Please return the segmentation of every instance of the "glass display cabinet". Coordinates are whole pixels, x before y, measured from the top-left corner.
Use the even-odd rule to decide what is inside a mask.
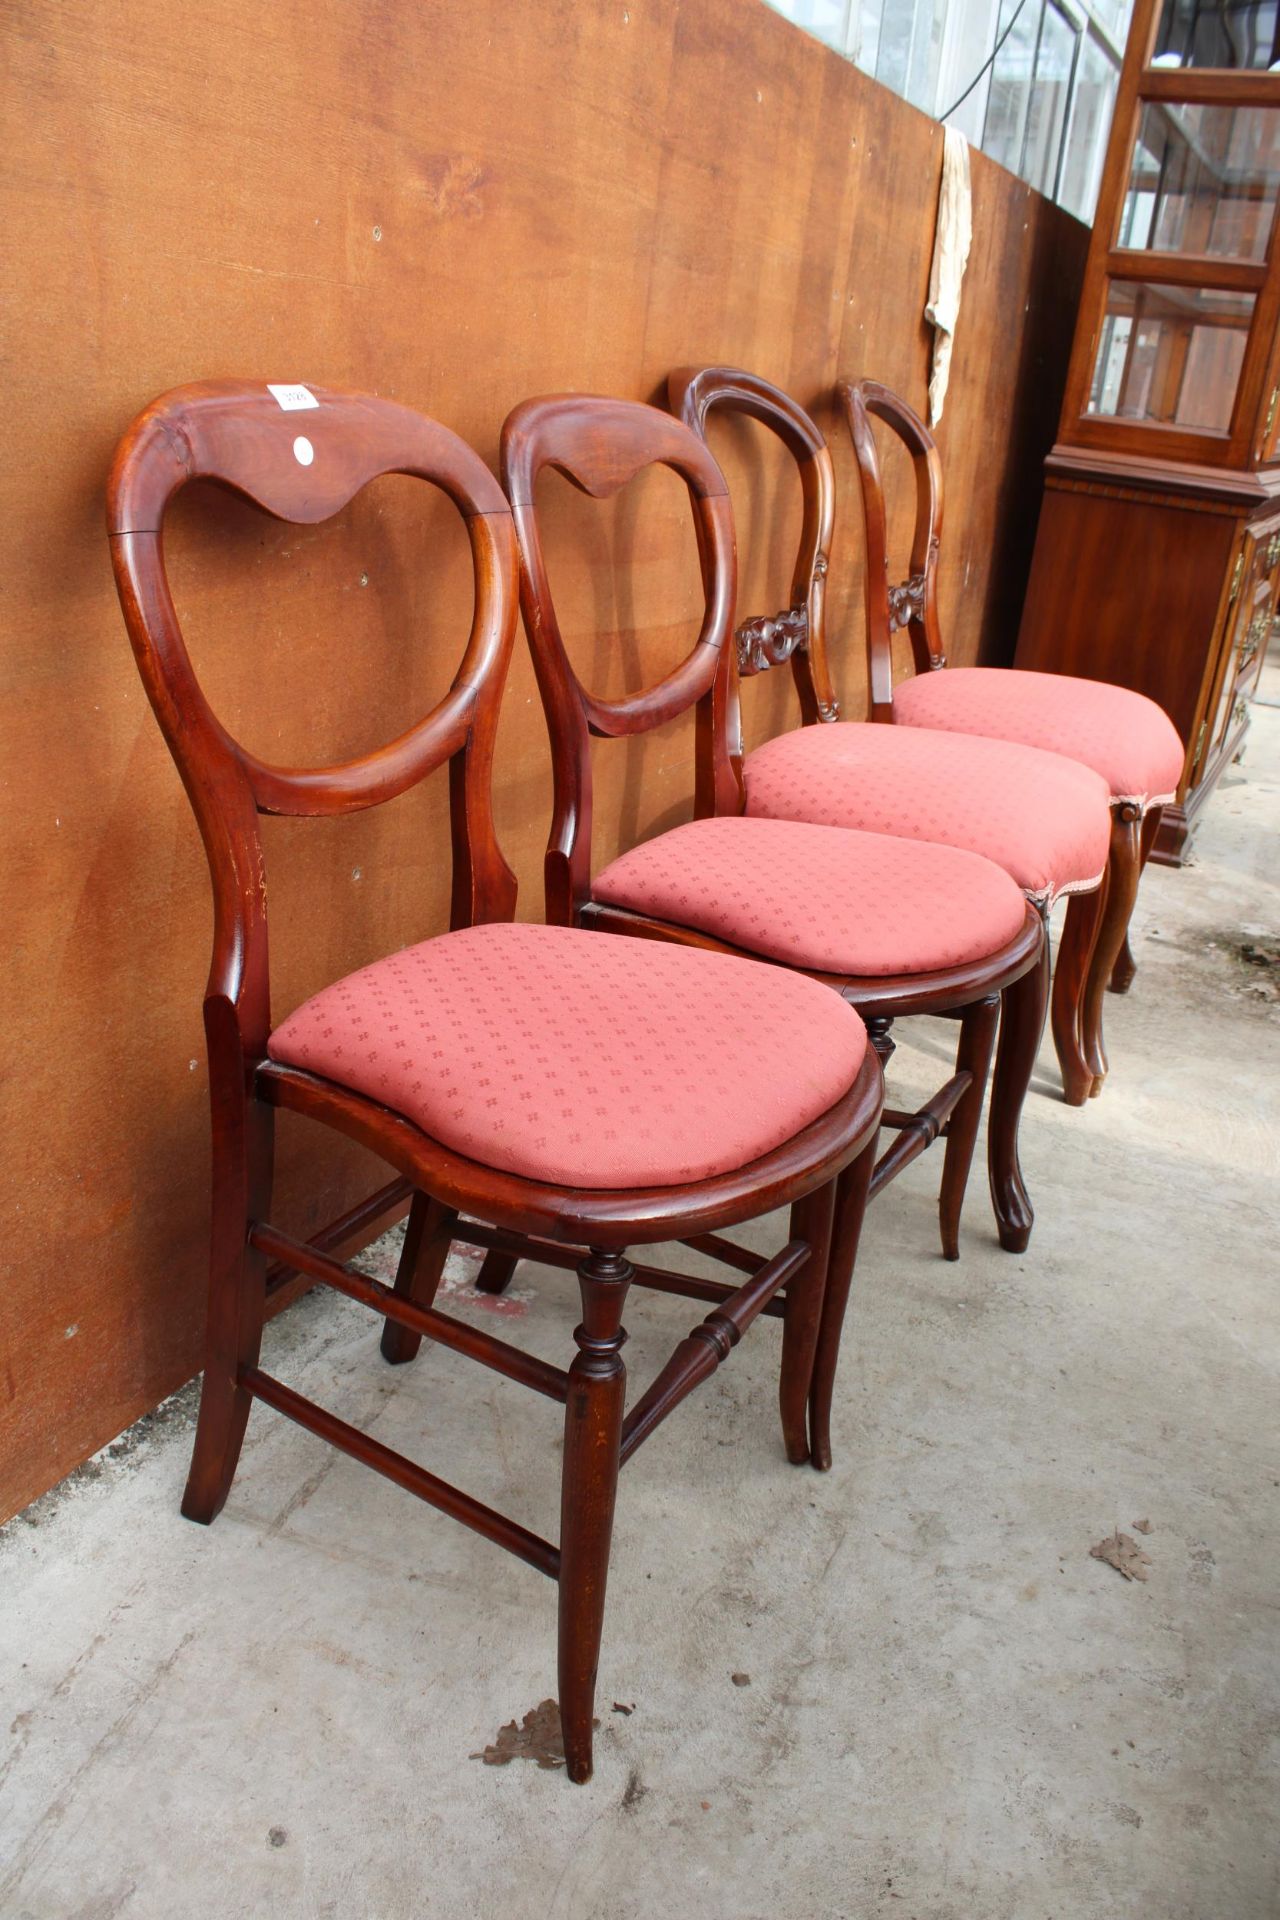
[[[1081,674],[1135,687],[1163,703],[1182,733],[1188,753],[1176,803],[1164,811],[1152,857],[1179,864],[1187,855],[1197,816],[1225,766],[1239,756],[1280,593],[1280,242],[1280,0],[1137,0],[1123,66],[1067,382],[1058,440],[1046,464],[1046,490],[1016,659],[1017,666]]]

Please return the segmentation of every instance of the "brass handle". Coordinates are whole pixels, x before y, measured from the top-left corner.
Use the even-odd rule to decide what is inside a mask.
[[[1263,609],[1255,615],[1242,637],[1237,657],[1237,673],[1255,657],[1268,635],[1272,619],[1269,609]]]

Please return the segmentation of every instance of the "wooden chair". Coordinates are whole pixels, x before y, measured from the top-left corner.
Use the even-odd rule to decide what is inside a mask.
[[[559,395],[523,403],[506,419],[500,459],[521,548],[521,604],[552,741],[555,803],[545,868],[548,921],[708,951],[769,959],[777,981],[799,974],[824,983],[860,1011],[881,1051],[893,1019],[917,1013],[947,1014],[961,1021],[956,1071],[918,1112],[885,1110],[884,1120],[898,1135],[870,1176],[874,1196],[941,1134],[946,1140],[940,1209],[944,1253],[956,1258],[961,1209],[1003,993],[1007,1021],[993,1092],[991,1183],[1001,1240],[1009,1248],[1025,1248],[1033,1217],[1017,1157],[1017,1126],[1043,1017],[1042,924],[1005,873],[979,857],[946,847],[802,824],[743,817],[733,634],[735,583],[734,529],[725,481],[703,440],[665,413],[631,401]],[[549,584],[535,500],[539,474],[552,466],[589,496],[607,498],[653,463],[673,469],[688,489],[701,558],[704,610],[701,631],[689,655],[654,685],[618,700],[601,700],[583,685],[566,652]],[[590,738],[638,735],[692,710],[696,713],[695,819],[635,847],[593,875],[591,849],[593,802]],[[818,1461],[828,1459],[831,1397],[847,1289],[846,1262],[832,1262],[810,1412],[811,1445]],[[837,1216],[866,1174],[861,1166],[842,1179]],[[752,1030],[761,1002],[738,1006],[745,1031]]]
[[[864,379],[838,388],[851,432],[861,480],[866,546],[866,641],[872,720],[977,735],[1052,751],[1093,768],[1107,783],[1112,824],[1104,888],[1071,897],[1058,958],[1053,996],[1053,1027],[1069,1103],[1078,1104],[1100,1092],[1108,1069],[1103,1034],[1103,992],[1126,992],[1136,971],[1127,932],[1141,874],[1155,842],[1162,807],[1174,798],[1184,760],[1184,744],[1161,706],[1137,691],[1083,678],[1013,669],[946,667],[937,608],[937,572],[943,508],[941,459],[932,433],[906,402],[881,384]],[[905,446],[913,463],[916,486],[915,526],[907,580],[890,583],[884,495],[872,417],[881,420]],[[906,629],[914,675],[894,686],[893,636]]]
[[[733,367],[676,370],[667,383],[672,410],[701,434],[713,409],[746,413],[781,437],[796,463],[803,488],[804,514],[789,606],[784,612],[743,622],[736,635],[740,673],[750,676],[789,660],[799,695],[803,727],[769,740],[744,762],[748,811],[774,817],[804,819],[929,839],[977,852],[1007,869],[1045,920],[1059,895],[1097,891],[1105,870],[1109,829],[1106,786],[1096,772],[1030,747],[936,730],[892,733],[863,723],[841,721],[826,655],[825,588],[834,521],[835,493],[830,453],[814,420],[793,398],[760,377]],[[1061,1059],[1068,1096],[1085,1069],[1083,1059],[1068,1051]],[[1046,938],[1044,965],[1047,994],[1049,958]]]
[[[142,678],[199,820],[211,871],[216,925],[205,1007],[213,1130],[213,1223],[203,1393],[183,1513],[208,1524],[227,1498],[253,1400],[260,1400],[559,1582],[560,1704],[569,1777],[591,1774],[593,1701],[618,1469],[763,1312],[783,1316],[782,1415],[788,1457],[802,1461],[839,1176],[845,1173],[838,1259],[852,1259],[882,1101],[882,1072],[855,1012],[812,982],[719,956],[640,948],[557,927],[511,925],[516,886],[495,839],[489,782],[498,707],[516,622],[516,551],[508,504],[480,459],[446,429],[388,401],[317,387],[308,411],[283,413],[265,386],[217,382],[181,388],[152,404],[123,439],[111,476],[108,519],[118,590]],[[323,522],[378,474],[414,475],[441,488],[465,520],[474,563],[474,619],[459,668],[443,701],[389,745],[341,766],[301,769],[269,765],[232,739],[208,705],[188,657],[166,576],[161,534],[167,503],[191,479],[217,480],[281,521]],[[297,1273],[330,1286],[384,1315],[383,1354],[403,1362],[425,1336],[566,1407],[560,1543],[556,1545],[376,1441],[263,1370],[259,1350],[268,1288]],[[337,816],[392,799],[448,764],[453,874],[451,930],[339,980],[274,1027],[269,1006],[267,896],[259,814]],[[398,1276],[392,1289],[331,1259],[332,1229],[305,1243],[271,1222],[273,1123],[277,1107],[323,1122],[382,1155],[414,1194]],[[577,1267],[583,1318],[567,1371],[439,1312],[434,1301],[450,1239],[488,1232],[508,1246]],[[632,1281],[716,1304],[625,1415],[622,1308]],[[716,1250],[722,1228],[790,1205],[792,1237],[774,1256],[749,1255],[734,1287],[629,1262],[627,1247],[685,1236]],[[743,1002],[757,1009],[748,1029],[736,1017]]]

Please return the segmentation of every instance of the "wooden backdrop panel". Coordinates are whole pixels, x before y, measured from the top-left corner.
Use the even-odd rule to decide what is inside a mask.
[[[208,1134],[199,1008],[211,919],[199,838],[127,653],[103,536],[103,481],[116,438],[141,406],[164,388],[214,374],[362,385],[424,408],[460,431],[493,463],[503,414],[526,394],[568,387],[657,399],[670,366],[713,357],[761,370],[816,407],[834,442],[842,499],[830,596],[835,662],[846,712],[861,713],[860,543],[849,450],[828,403],[836,374],[877,374],[923,405],[930,338],[922,321],[941,158],[941,130],[754,0],[631,0],[625,5],[380,0],[333,9],[227,0],[29,1],[5,14],[6,454],[0,476],[7,613],[2,722],[12,935],[3,1021],[6,1277],[0,1296],[0,1516],[18,1509],[192,1373],[200,1351]],[[467,566],[458,530],[431,495],[388,481],[325,528],[285,529],[210,493],[179,504],[172,538],[179,598],[201,669],[231,721],[262,749],[319,760],[395,733],[446,678],[467,620]],[[1080,277],[1084,232],[975,154],[975,236],[942,441],[950,488],[941,599],[954,660],[1009,658]],[[443,793],[437,786],[353,821],[268,823],[279,1010],[342,971],[445,924]],[[680,492],[657,475],[601,509],[548,482],[548,545],[567,630],[608,686],[650,677],[685,644],[698,609],[693,549]],[[539,914],[549,766],[532,674],[521,646],[502,718],[497,817],[529,917]],[[755,428],[716,428],[741,519],[745,610],[782,604],[797,513],[786,467]],[[600,753],[599,855],[689,810],[690,742],[676,729]],[[382,1177],[363,1157],[301,1133],[283,1142],[283,1216],[309,1231]],[[746,690],[751,739],[792,720],[788,685],[776,674]]]

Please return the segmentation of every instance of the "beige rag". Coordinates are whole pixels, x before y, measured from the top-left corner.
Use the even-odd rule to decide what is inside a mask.
[[[966,137],[949,127],[944,130],[944,150],[936,232],[925,318],[936,330],[929,390],[930,424],[936,426],[941,420],[949,379],[953,343],[960,307],[961,287],[972,239],[972,212],[969,149]]]

